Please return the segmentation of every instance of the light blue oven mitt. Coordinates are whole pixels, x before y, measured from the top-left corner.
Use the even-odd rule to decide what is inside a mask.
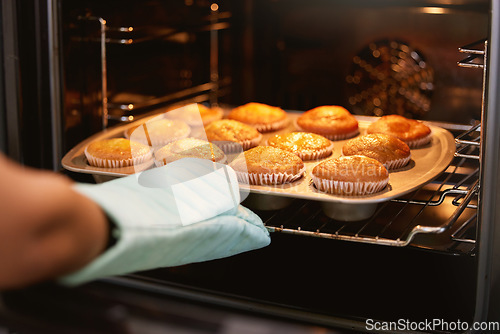
[[[161,167],[97,185],[85,184],[76,184],[75,189],[98,203],[117,227],[114,232],[118,242],[85,267],[60,279],[63,284],[75,285],[97,278],[162,267],[175,266],[225,257],[267,246],[270,242],[269,234],[259,217],[249,210],[239,205],[240,196],[235,172],[228,166],[201,159],[186,158]]]

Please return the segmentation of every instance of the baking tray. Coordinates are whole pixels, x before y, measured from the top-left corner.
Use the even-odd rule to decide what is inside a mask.
[[[306,170],[304,177],[292,183],[273,186],[264,186],[240,184],[241,189],[249,190],[251,194],[247,202],[249,206],[255,206],[259,209],[278,209],[288,204],[287,198],[291,200],[298,198],[319,201],[326,203],[323,207],[328,216],[342,220],[358,220],[368,218],[375,210],[377,204],[399,197],[413,191],[430,182],[444,171],[453,159],[455,151],[455,143],[453,135],[448,131],[442,128],[428,124],[432,131],[432,139],[430,143],[421,148],[411,149],[412,157],[408,165],[400,169],[389,172],[389,185],[382,191],[371,195],[350,197],[328,194],[317,190],[314,186],[310,175],[314,166],[324,160],[339,157],[343,145],[347,140],[334,141],[333,154],[328,158],[305,162]],[[153,161],[141,165],[121,168],[99,168],[88,165],[84,153],[85,147],[93,141],[118,137],[123,137],[123,133],[128,129],[140,123],[157,116],[156,114],[131,123],[118,126],[101,132],[87,139],[76,146],[66,154],[62,160],[63,167],[73,172],[93,174],[97,181],[102,181],[113,178],[126,176],[153,166]],[[294,124],[300,113],[294,112],[288,112],[290,120],[289,124],[285,129],[264,134],[261,142],[263,146],[268,138],[278,133],[284,133],[296,130]],[[369,124],[379,118],[364,116],[357,116],[361,135],[365,134]]]
[[[278,200],[278,196],[320,201],[326,215],[335,219],[347,221],[354,221],[368,218],[374,213],[378,204],[402,196],[415,190],[430,182],[443,172],[453,160],[456,147],[453,135],[447,130],[433,125],[427,124],[432,130],[432,138],[430,143],[420,148],[411,149],[411,159],[408,165],[400,169],[389,171],[389,184],[383,191],[374,194],[363,196],[342,196],[325,193],[316,189],[311,178],[312,169],[321,161],[341,156],[342,145],[350,139],[334,141],[333,154],[329,157],[317,160],[304,162],[306,169],[305,177],[292,183],[277,186],[239,185],[244,189],[249,189],[251,194],[260,194],[261,196],[251,195],[248,201],[249,206],[265,210],[269,204],[269,209],[276,209],[280,202],[282,207],[289,204],[283,200]],[[355,116],[359,123],[360,135],[366,134],[366,130],[370,124],[379,118],[364,116]],[[290,113],[291,123],[286,129],[274,133],[264,134],[262,143],[266,143],[267,139],[277,133],[283,133],[296,130],[294,124],[300,114]]]

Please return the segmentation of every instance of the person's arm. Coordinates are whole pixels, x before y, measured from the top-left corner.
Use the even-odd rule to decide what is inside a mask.
[[[105,248],[108,236],[108,225],[106,216],[98,205],[93,201],[73,190],[71,181],[59,175],[22,167],[10,161],[0,154],[0,290],[21,287],[72,272],[82,267],[98,256]]]

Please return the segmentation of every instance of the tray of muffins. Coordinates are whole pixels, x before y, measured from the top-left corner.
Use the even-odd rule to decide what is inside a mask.
[[[320,106],[305,112],[293,112],[259,103],[249,103],[232,109],[208,108],[200,104],[189,105],[146,117],[135,122],[115,127],[92,136],[68,152],[62,162],[65,168],[77,172],[93,174],[98,181],[129,175],[150,168],[154,168],[185,157],[195,157],[228,164],[235,170],[242,189],[251,191],[245,205],[261,210],[283,208],[296,198],[320,201],[326,214],[335,219],[348,221],[366,219],[375,212],[377,204],[404,195],[430,182],[446,169],[454,157],[455,144],[453,135],[445,129],[397,115],[379,117],[355,116],[341,106]]]

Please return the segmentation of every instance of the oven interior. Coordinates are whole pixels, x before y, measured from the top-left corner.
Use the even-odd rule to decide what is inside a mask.
[[[193,102],[230,107],[253,101],[279,106],[286,110],[305,111],[320,105],[341,104],[355,114],[375,116],[397,113],[448,129],[456,138],[457,151],[452,162],[443,174],[417,191],[379,205],[374,215],[362,221],[344,222],[326,217],[318,202],[298,199],[281,210],[259,210],[249,201],[244,203],[261,217],[272,234],[272,244],[267,248],[221,260],[150,271],[107,280],[110,284],[231,307],[274,316],[331,326],[361,329],[368,318],[392,321],[403,318],[417,321],[432,318],[472,321],[476,311],[478,208],[481,120],[484,103],[485,41],[489,33],[489,1],[334,1],[258,0],[213,2],[204,0],[107,2],[88,0],[76,2],[59,1],[62,29],[64,81],[64,151],[68,150],[82,140],[104,128],[130,121],[173,106]],[[83,178],[68,172],[75,179]]]

